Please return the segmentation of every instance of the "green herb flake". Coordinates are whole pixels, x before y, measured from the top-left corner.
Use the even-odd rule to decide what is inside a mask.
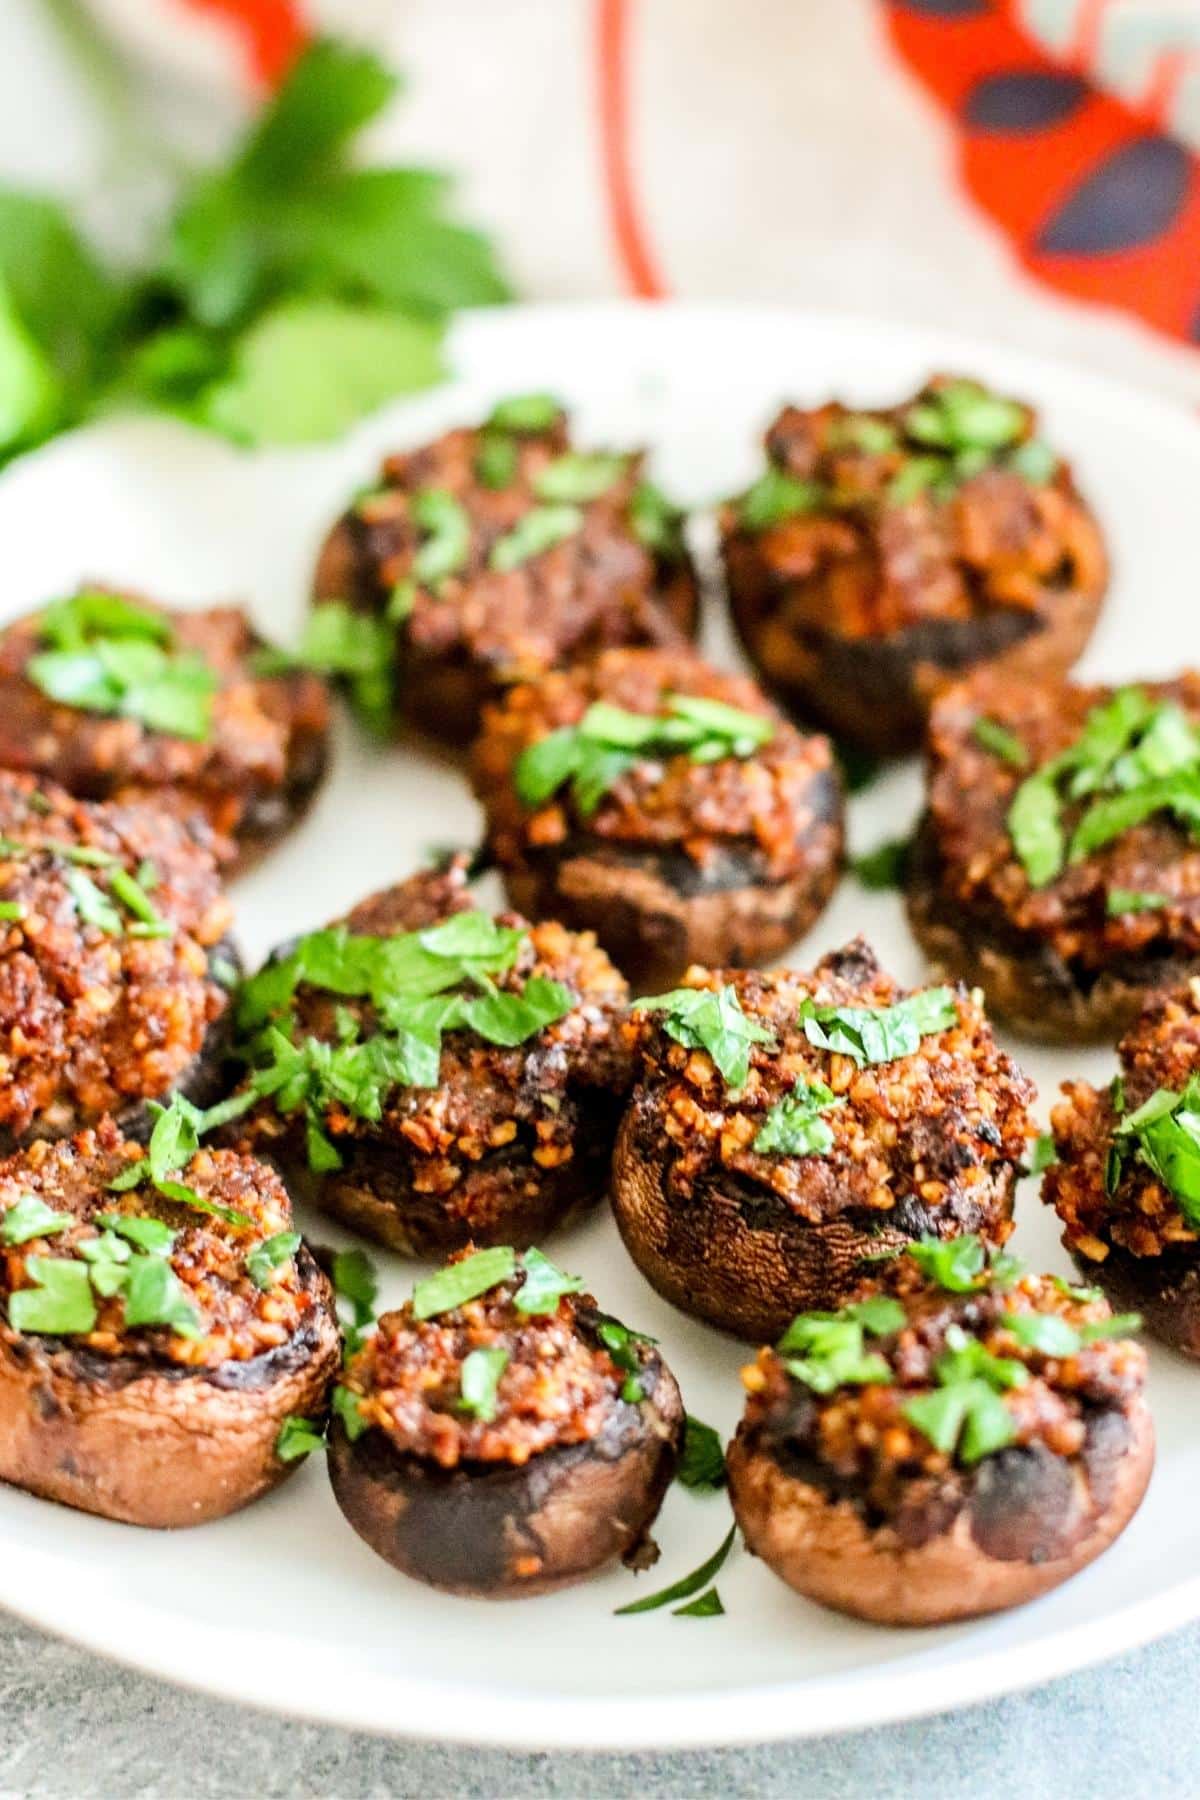
[[[462,1260],[448,1265],[414,1286],[411,1304],[414,1318],[421,1321],[449,1312],[510,1280],[517,1268],[516,1252],[509,1246],[496,1246],[476,1252]]]
[[[182,1284],[166,1260],[156,1255],[135,1255],[130,1259],[128,1280],[124,1287],[126,1327],[161,1326],[182,1337],[193,1339],[202,1336],[199,1317]]]
[[[25,674],[50,698],[71,707],[135,719],[152,730],[199,741],[209,736],[213,700],[219,681],[214,671],[195,654],[176,654],[169,649],[173,633],[167,620],[118,596],[87,590],[51,606],[40,618],[40,635],[45,648],[30,659]]]
[[[312,1453],[324,1450],[326,1445],[323,1431],[317,1423],[297,1415],[288,1415],[282,1422],[275,1442],[275,1455],[281,1462],[288,1463],[302,1459]]]
[[[903,1415],[943,1454],[956,1456],[967,1467],[1015,1441],[1016,1427],[1013,1416],[996,1390],[984,1380],[968,1380],[941,1386],[904,1404]]]
[[[687,1600],[709,1587],[725,1563],[734,1543],[737,1527],[733,1525],[718,1549],[699,1567],[670,1586],[615,1610],[615,1616],[629,1616],[655,1610]]]
[[[827,1395],[844,1386],[891,1385],[893,1377],[885,1358],[865,1347],[865,1334],[879,1335],[864,1318],[845,1311],[838,1313],[814,1312],[796,1315],[775,1347],[788,1374],[818,1394]]]
[[[411,566],[412,578],[421,586],[437,590],[449,576],[459,573],[467,564],[471,539],[470,520],[463,506],[449,491],[441,489],[423,489],[414,495],[411,504],[412,516],[424,535]]]
[[[510,530],[495,541],[489,555],[490,568],[498,572],[509,572],[545,553],[578,533],[584,524],[584,514],[577,506],[565,504],[535,506],[524,514]]]
[[[629,508],[629,523],[638,541],[663,564],[679,564],[685,559],[684,513],[671,502],[658,486],[647,480],[641,480],[633,493]]]
[[[794,1156],[827,1155],[834,1147],[834,1133],[828,1121],[821,1116],[824,1112],[844,1105],[844,1100],[840,1099],[825,1084],[799,1082],[793,1090],[774,1105],[766,1115],[752,1143],[752,1150],[759,1154],[778,1154]]]
[[[479,441],[474,462],[474,474],[481,485],[493,491],[501,491],[511,486],[516,476],[519,464],[518,447],[511,437],[495,430],[485,430]]]
[[[87,1265],[83,1262],[64,1258],[29,1257],[25,1269],[35,1285],[12,1292],[8,1305],[8,1321],[16,1331],[57,1335],[89,1332],[94,1328],[97,1316]]]
[[[1027,1171],[1032,1175],[1038,1175],[1057,1164],[1058,1158],[1055,1140],[1052,1133],[1043,1133],[1036,1138]]]
[[[460,1409],[483,1422],[489,1422],[496,1416],[498,1384],[510,1359],[508,1350],[499,1346],[474,1348],[464,1359],[461,1372]]]
[[[0,921],[11,922],[19,922],[25,917],[25,909],[22,903],[14,901],[0,901]]]
[[[1047,1356],[1057,1358],[1071,1357],[1078,1353],[1082,1341],[1079,1333],[1071,1323],[1060,1315],[1052,1313],[1022,1312],[1003,1316],[1002,1323],[1021,1346]]]
[[[688,1048],[705,1050],[731,1090],[741,1090],[749,1075],[751,1048],[756,1044],[775,1046],[773,1032],[744,1013],[736,988],[727,984],[716,990],[683,988],[661,995],[642,998],[634,1002],[634,1010],[662,1013],[662,1029],[676,1041]]]
[[[908,1253],[926,1277],[947,1292],[964,1294],[997,1284],[997,1268],[1001,1277],[1016,1276],[1018,1268],[1010,1258],[1001,1266],[1000,1259],[993,1257],[990,1263],[983,1241],[977,1234],[971,1233],[945,1240],[929,1236],[908,1245]]]
[[[633,1330],[611,1316],[604,1316],[596,1324],[596,1335],[617,1368],[624,1372],[626,1378],[621,1388],[621,1398],[629,1404],[638,1404],[646,1397],[641,1378],[643,1364],[640,1347],[653,1345],[654,1340]]]
[[[1192,1075],[1181,1091],[1158,1089],[1140,1107],[1117,1118],[1113,1128],[1108,1190],[1113,1191],[1122,1177],[1125,1157],[1132,1156],[1145,1167],[1171,1192],[1188,1224],[1200,1225],[1200,1076]]]
[[[539,435],[551,430],[563,416],[564,410],[560,401],[554,396],[544,392],[533,392],[508,397],[497,402],[487,420],[487,429],[521,435]]]
[[[850,869],[861,885],[869,891],[886,891],[900,889],[904,884],[912,848],[912,835],[883,841],[872,850],[850,859]]]
[[[534,1246],[521,1254],[520,1265],[524,1273],[524,1281],[514,1297],[514,1306],[519,1313],[529,1316],[547,1316],[556,1312],[560,1301],[564,1296],[579,1293],[585,1288],[583,1278],[566,1274],[558,1268]]]
[[[882,1064],[915,1054],[925,1036],[938,1034],[957,1025],[959,1017],[954,989],[946,986],[919,991],[887,1008],[820,1006],[809,996],[801,1004],[799,1018],[809,1042],[815,1047],[850,1057],[859,1066]]]
[[[628,458],[623,455],[567,451],[544,466],[533,480],[534,491],[540,500],[557,503],[564,502],[583,505],[599,499],[624,478],[628,465]]]
[[[271,1287],[275,1269],[291,1261],[301,1244],[300,1234],[295,1232],[280,1232],[258,1244],[249,1252],[245,1260],[246,1271],[255,1286],[264,1291]]]
[[[353,1444],[368,1429],[368,1423],[362,1415],[360,1398],[351,1388],[338,1384],[332,1391],[330,1404],[332,1413],[341,1423],[348,1441]]]
[[[696,1492],[716,1492],[727,1484],[727,1474],[720,1436],[714,1428],[688,1413],[685,1420],[684,1443],[675,1476],[680,1484]]]
[[[158,914],[140,882],[118,865],[112,869],[109,875],[110,888],[113,894],[141,924],[154,928],[157,934],[166,935],[173,933],[174,927]]]
[[[794,518],[815,513],[828,503],[827,492],[821,484],[813,481],[796,479],[772,464],[744,494],[737,506],[738,520],[742,528],[753,533],[763,532]]]
[[[378,1295],[378,1275],[372,1260],[361,1248],[336,1251],[333,1259],[331,1274],[336,1297],[349,1306],[355,1330],[360,1331],[374,1320]]]
[[[980,716],[973,722],[972,735],[980,746],[1015,768],[1026,768],[1029,762],[1029,755],[1024,745],[1016,734],[996,720],[986,716]]]
[[[1106,915],[1110,918],[1164,909],[1171,904],[1170,896],[1160,893],[1118,888],[1113,888],[1108,891],[1106,899]]]
[[[169,1256],[178,1235],[162,1221],[149,1216],[113,1214],[98,1214],[94,1222],[108,1234],[112,1234],[147,1253],[164,1257]]]
[[[673,1616],[682,1617],[711,1617],[724,1615],[725,1610],[717,1589],[713,1586],[708,1588],[695,1599],[686,1604],[673,1609]]]
[[[69,1228],[75,1221],[72,1215],[58,1212],[48,1206],[37,1196],[24,1193],[0,1218],[0,1241],[7,1245],[19,1245],[38,1238],[44,1238]]]
[[[90,925],[109,936],[121,936],[124,928],[121,917],[111,900],[80,868],[68,868],[65,872],[65,883],[81,922],[85,925]]]

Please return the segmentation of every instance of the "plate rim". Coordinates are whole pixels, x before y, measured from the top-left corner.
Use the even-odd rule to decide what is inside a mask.
[[[826,1736],[930,1716],[1030,1688],[1135,1649],[1200,1617],[1200,1576],[1028,1642],[986,1650],[929,1673],[918,1660],[906,1669],[884,1661],[865,1672],[660,1695],[641,1699],[612,1694],[543,1693],[354,1671],[340,1682],[335,1652],[317,1658],[286,1635],[187,1620],[174,1642],[161,1641],[161,1611],[132,1600],[98,1624],[78,1596],[76,1565],[46,1550],[25,1548],[0,1576],[0,1605],[33,1626],[146,1674],[216,1698],[279,1715],[400,1738],[503,1749],[593,1752],[714,1748]],[[856,311],[813,309],[784,302],[599,300],[536,303],[477,309],[458,315],[448,337],[449,387],[460,375],[455,356],[463,338],[524,333],[538,326],[630,330],[637,322],[654,334],[685,318],[692,329],[789,325],[803,332],[888,339],[909,359],[939,366],[1007,368],[1015,384],[1050,382],[1103,410],[1136,409],[1148,426],[1199,449],[1200,421],[1161,391],[1043,351]],[[0,477],[4,492],[32,478],[82,440],[103,438],[127,420],[118,418],[80,427],[22,458]],[[213,440],[182,422],[153,420],[154,428]],[[236,1687],[231,1672],[242,1672],[249,1686]],[[308,448],[281,453],[304,458]],[[248,453],[224,446],[234,458]]]

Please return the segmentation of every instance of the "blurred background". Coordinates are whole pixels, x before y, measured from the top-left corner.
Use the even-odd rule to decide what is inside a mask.
[[[10,316],[0,335],[0,439],[10,452],[113,403],[164,405],[246,440],[324,436],[337,420],[327,406],[282,428],[227,392],[262,355],[263,323],[285,304],[290,350],[354,361],[348,316],[299,332],[297,302],[397,313],[438,330],[457,305],[608,296],[763,299],[933,323],[1079,359],[1197,404],[1200,393],[1200,9],[1193,0],[281,0],[4,0],[0,47],[0,292]],[[307,89],[244,181],[237,160],[240,135],[307,70]],[[330,38],[371,51],[399,80],[356,88],[343,63],[313,62],[313,42]],[[392,169],[391,183],[346,187],[345,170],[369,165]],[[30,241],[58,243],[39,288]],[[94,319],[62,316],[91,305],[97,264],[107,294]],[[392,391],[430,377],[400,356]],[[453,192],[416,174],[429,168],[454,176]],[[367,384],[353,411],[386,398]]]

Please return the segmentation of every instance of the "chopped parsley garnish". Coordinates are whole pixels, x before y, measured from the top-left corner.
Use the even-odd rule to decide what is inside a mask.
[[[595,500],[607,493],[625,474],[628,459],[623,455],[595,452],[566,451],[543,467],[534,479],[534,491],[540,500],[548,502],[566,502],[582,505]]]
[[[727,1475],[723,1450],[720,1436],[714,1428],[688,1413],[686,1417],[684,1441],[676,1476],[681,1485],[698,1492],[715,1492],[727,1484]]]
[[[1058,1158],[1054,1136],[1050,1133],[1043,1133],[1036,1138],[1027,1171],[1032,1175],[1036,1175],[1057,1164]]]
[[[664,695],[662,714],[633,713],[604,702],[592,703],[577,726],[562,727],[526,747],[515,764],[514,781],[517,794],[525,808],[537,808],[569,781],[574,807],[584,817],[590,817],[607,791],[637,762],[686,753],[693,762],[705,763],[751,756],[775,735],[772,719],[701,697],[672,693]]]
[[[1078,861],[1156,813],[1166,810],[1195,836],[1200,835],[1200,734],[1177,704],[1153,701],[1144,689],[1134,686],[1118,689],[1111,699],[1091,709],[1075,742],[1028,777],[1017,789],[1008,812],[1008,829],[1017,854],[1032,885],[1040,888],[1056,878],[1069,861]],[[1068,838],[1066,808],[1082,800],[1089,801]]]
[[[916,1053],[923,1037],[949,1029],[959,1022],[954,990],[948,986],[922,990],[888,1007],[818,1006],[810,996],[801,1003],[799,1017],[809,1042],[819,1048],[848,1056],[860,1066],[887,1063]]]
[[[563,415],[563,406],[557,398],[545,392],[532,392],[508,397],[497,402],[487,420],[487,428],[522,435],[538,435],[550,430]]]
[[[904,413],[904,427],[907,435],[915,441],[941,450],[960,451],[975,449],[997,452],[1013,445],[1025,429],[1026,410],[1019,404],[992,393],[975,381],[959,380],[931,389]]]
[[[94,927],[107,935],[118,936],[123,933],[123,922],[120,914],[110,899],[82,869],[68,866],[64,874],[65,883],[81,922]]]
[[[1146,1167],[1171,1192],[1188,1224],[1200,1225],[1200,1075],[1192,1075],[1181,1092],[1158,1088],[1140,1107],[1120,1117],[1114,1125],[1107,1174],[1108,1192],[1113,1192],[1124,1174],[1126,1157],[1132,1157]]]
[[[576,505],[565,504],[545,504],[533,507],[520,518],[510,531],[498,538],[492,546],[489,558],[490,567],[499,572],[509,572],[558,545],[579,532],[584,524],[584,514]]]
[[[301,1235],[293,1230],[275,1234],[254,1247],[248,1254],[245,1262],[246,1272],[257,1287],[265,1291],[271,1287],[273,1274],[276,1268],[283,1266],[292,1260],[301,1243]]]
[[[1142,1327],[1142,1317],[1137,1313],[1118,1314],[1087,1322],[1077,1328],[1060,1315],[1028,1312],[1005,1315],[1003,1324],[1022,1346],[1055,1358],[1073,1356],[1089,1344],[1132,1335]]]
[[[511,1246],[495,1246],[475,1252],[461,1261],[446,1266],[414,1286],[411,1303],[414,1319],[422,1321],[450,1311],[484,1294],[512,1277],[517,1267],[516,1253]]]
[[[562,1297],[582,1292],[585,1284],[582,1277],[567,1274],[560,1270],[537,1248],[531,1247],[522,1254],[520,1260],[525,1279],[513,1300],[517,1311],[528,1316],[543,1316],[555,1313]]]
[[[1106,915],[1111,918],[1163,909],[1170,905],[1170,896],[1160,893],[1119,888],[1113,888],[1108,891],[1106,899]]]
[[[125,1324],[131,1328],[140,1325],[158,1325],[168,1328],[183,1338],[200,1337],[200,1327],[196,1310],[168,1261],[156,1255],[135,1255],[129,1260],[127,1281],[124,1286]]]
[[[904,882],[912,846],[911,835],[883,841],[875,849],[850,859],[850,868],[856,879],[869,891],[885,891],[900,888]]]
[[[87,1263],[67,1258],[29,1257],[25,1267],[35,1285],[12,1292],[8,1304],[8,1317],[13,1328],[22,1332],[53,1334],[85,1333],[93,1329],[97,1315]]]
[[[903,1413],[942,1454],[955,1455],[964,1466],[972,1466],[984,1457],[1012,1443],[1016,1436],[1015,1420],[1001,1397],[1004,1391],[1028,1384],[1029,1372],[1021,1361],[995,1355],[955,1323],[946,1332],[946,1348],[934,1366],[938,1387],[905,1403]]]
[[[104,1228],[105,1236],[111,1235],[149,1254],[169,1256],[178,1234],[162,1221],[150,1216],[111,1214],[96,1215],[95,1223]],[[127,1260],[110,1249],[106,1254],[113,1255],[116,1260]],[[86,1245],[79,1252],[86,1255]]]
[[[688,1600],[708,1588],[724,1564],[734,1543],[737,1528],[734,1524],[714,1554],[696,1569],[668,1587],[615,1610],[615,1616],[626,1616],[647,1612]],[[707,1603],[704,1613],[695,1616],[710,1616],[719,1609]],[[686,1616],[682,1606],[677,1612]]]
[[[770,529],[792,518],[814,513],[828,502],[828,493],[823,485],[814,481],[792,477],[773,463],[766,470],[742,496],[737,508],[739,522],[743,529],[756,533]]]
[[[663,563],[679,563],[685,556],[684,515],[681,509],[673,505],[657,485],[647,480],[642,480],[634,491],[629,508],[629,522],[634,534],[643,546]]]
[[[945,1241],[931,1236],[907,1245],[907,1252],[925,1276],[947,1292],[968,1293],[986,1288],[1010,1286],[1019,1276],[1022,1266],[1017,1258],[1009,1254],[990,1251],[977,1234],[969,1233]]]
[[[885,1358],[865,1347],[866,1334],[881,1338],[904,1326],[906,1315],[899,1303],[879,1298],[835,1313],[813,1312],[796,1316],[775,1347],[788,1374],[822,1396],[844,1385],[890,1385],[894,1379]]]
[[[1029,755],[1022,741],[1009,729],[990,717],[982,716],[976,719],[972,727],[972,734],[981,747],[998,756],[1013,767],[1024,768],[1028,766]]]
[[[333,1388],[330,1401],[332,1414],[340,1420],[349,1443],[353,1443],[368,1429],[368,1422],[362,1417],[360,1397],[352,1390],[340,1384]]]
[[[695,1599],[686,1604],[673,1609],[673,1616],[686,1617],[704,1617],[723,1616],[725,1611],[717,1589],[715,1586],[708,1588]]]
[[[497,988],[492,977],[513,969],[528,939],[524,930],[499,925],[487,914],[465,911],[427,929],[385,937],[356,935],[339,925],[308,934],[284,957],[269,963],[242,986],[238,1014],[243,1056],[251,1064],[250,1091],[271,1099],[280,1113],[305,1112],[312,1167],[340,1167],[339,1153],[325,1134],[325,1114],[334,1107],[375,1123],[381,1119],[386,1096],[396,1087],[435,1087],[439,1079],[442,1035],[449,1030],[471,1030],[491,1044],[514,1048],[567,1015],[575,1001],[569,987],[543,976],[531,976],[517,992]],[[379,1028],[360,1042],[360,1021],[347,1010],[335,1044],[311,1036],[295,1043],[288,1008],[302,983],[345,998],[369,999]]]
[[[17,922],[23,919],[25,913],[25,909],[22,903],[14,901],[0,901],[0,920],[7,922]]]
[[[344,684],[351,708],[363,727],[376,736],[385,737],[390,733],[393,715],[395,648],[394,623],[372,612],[352,608],[341,600],[329,600],[312,607],[299,648],[293,655],[275,649],[264,651],[255,659],[256,672],[266,676],[302,667]]]
[[[155,1121],[145,1156],[130,1164],[108,1185],[111,1192],[125,1192],[147,1182],[168,1199],[215,1217],[236,1228],[253,1229],[253,1221],[246,1213],[211,1201],[175,1178],[179,1172],[195,1155],[204,1132],[248,1109],[254,1094],[238,1095],[205,1113],[177,1092],[167,1106],[149,1102]]]
[[[213,699],[219,683],[216,674],[200,656],[172,651],[173,632],[169,622],[161,615],[115,595],[85,589],[73,597],[56,602],[40,618],[40,638],[45,647],[30,659],[25,673],[51,699],[74,708],[136,720],[151,730],[196,741],[207,738],[211,729]]]
[[[495,1417],[498,1385],[510,1358],[508,1350],[500,1346],[476,1348],[468,1354],[462,1363],[460,1409],[487,1423]]]
[[[597,1322],[596,1334],[614,1363],[626,1375],[619,1396],[629,1404],[638,1404],[646,1397],[641,1379],[642,1359],[637,1346],[652,1346],[655,1340],[633,1330],[611,1316],[604,1316]]]
[[[374,1322],[378,1291],[378,1276],[372,1260],[361,1248],[336,1251],[331,1268],[336,1305],[345,1340],[346,1355],[351,1355],[361,1344],[366,1328]]]
[[[7,1245],[21,1245],[34,1239],[47,1237],[68,1228],[75,1222],[72,1215],[54,1211],[35,1195],[24,1194],[0,1218],[0,1241]]]
[[[755,1044],[775,1045],[773,1032],[744,1013],[736,989],[728,984],[717,990],[682,988],[657,996],[644,997],[634,1002],[634,1010],[662,1013],[662,1030],[684,1047],[706,1051],[731,1091],[743,1088],[749,1073],[751,1048]]]
[[[411,565],[411,575],[418,585],[436,590],[446,578],[459,572],[466,565],[470,547],[470,521],[461,503],[448,491],[441,489],[423,489],[414,495],[411,504],[412,516],[425,536]]]
[[[845,1104],[823,1083],[798,1082],[794,1089],[769,1110],[753,1141],[751,1149],[760,1154],[772,1153],[795,1156],[826,1155],[833,1148],[834,1134],[828,1121],[821,1116],[823,1112]]]
[[[275,1454],[279,1460],[286,1463],[298,1460],[312,1453],[326,1449],[324,1434],[320,1426],[312,1421],[297,1415],[289,1415],[282,1421],[275,1445]]]
[[[474,472],[477,479],[485,488],[495,491],[506,489],[515,479],[519,462],[518,448],[512,437],[495,430],[485,430],[480,438],[474,462]]]

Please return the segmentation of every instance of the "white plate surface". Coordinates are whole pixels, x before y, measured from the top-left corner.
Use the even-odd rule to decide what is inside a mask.
[[[613,1617],[613,1608],[690,1570],[716,1546],[728,1526],[727,1501],[672,1490],[658,1524],[662,1561],[646,1578],[615,1571],[562,1594],[503,1606],[443,1597],[393,1573],[343,1524],[317,1456],[277,1493],[239,1516],[189,1532],[143,1533],[0,1490],[0,1603],[41,1625],[141,1668],[218,1694],[352,1727],[492,1744],[613,1749],[741,1742],[828,1732],[941,1709],[1044,1680],[1134,1645],[1200,1614],[1200,1447],[1191,1428],[1199,1375],[1155,1350],[1151,1394],[1160,1432],[1159,1466],[1143,1509],[1114,1550],[1064,1588],[1025,1609],[982,1623],[921,1632],[857,1625],[805,1603],[739,1551],[720,1576],[725,1618]],[[583,436],[619,445],[645,440],[664,484],[698,506],[745,481],[755,469],[757,435],[781,399],[888,402],[937,367],[980,373],[1045,407],[1049,435],[1071,455],[1111,537],[1117,576],[1087,668],[1110,679],[1164,673],[1197,656],[1195,518],[1200,485],[1200,427],[1165,404],[1072,369],[882,324],[745,308],[593,306],[505,311],[461,321],[452,344],[457,384],[376,419],[331,451],[247,455],[160,421],[110,423],[67,438],[13,468],[0,482],[6,618],[89,576],[142,588],[177,604],[244,598],[265,631],[286,640],[298,633],[320,532],[383,449],[476,416],[500,393],[549,386],[577,408]],[[474,841],[477,810],[455,767],[404,748],[370,752],[343,729],[332,776],[306,825],[236,890],[240,934],[250,959],[418,866],[430,844]],[[671,1311],[627,1262],[610,1219],[600,1215],[551,1243],[556,1259],[585,1275],[606,1308],[661,1339],[693,1411],[730,1432],[740,1411],[737,1372],[746,1350]],[[803,966],[862,929],[902,979],[922,970],[895,896],[866,895],[849,879],[792,960]],[[897,771],[853,804],[852,838],[859,849],[903,828],[917,805],[918,776],[912,767]],[[1053,1054],[1012,1044],[1048,1101],[1066,1075],[1108,1076],[1108,1052]],[[1016,1247],[1039,1267],[1068,1267],[1030,1182],[1019,1196]],[[386,1299],[407,1294],[415,1268],[379,1252]],[[736,661],[720,622],[709,620],[708,648]]]

